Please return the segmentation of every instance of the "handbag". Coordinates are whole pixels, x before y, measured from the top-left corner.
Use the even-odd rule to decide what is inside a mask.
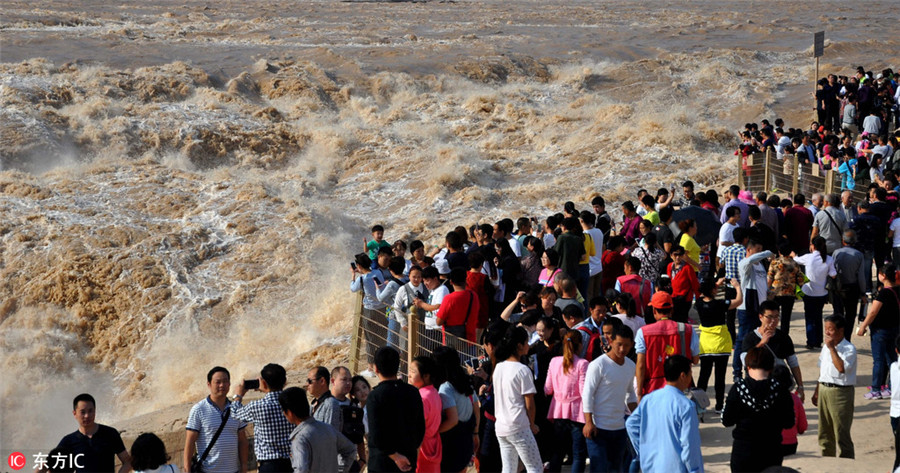
[[[208,456],[210,452],[223,430],[230,416],[231,410],[232,409],[228,408],[219,427],[203,453],[199,458],[195,454],[191,460],[191,473],[203,473],[203,463]]]

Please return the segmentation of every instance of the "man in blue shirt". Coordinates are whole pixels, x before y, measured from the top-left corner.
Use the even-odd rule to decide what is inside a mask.
[[[683,394],[691,382],[691,360],[681,355],[672,355],[665,360],[664,367],[666,386],[643,397],[635,411],[626,421],[626,429],[636,453],[641,469],[644,473],[674,473],[679,472],[700,473],[704,471],[700,445],[699,422],[693,402]]]

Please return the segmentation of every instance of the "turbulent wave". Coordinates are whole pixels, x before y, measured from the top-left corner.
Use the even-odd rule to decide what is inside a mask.
[[[676,11],[667,17],[641,14],[643,6],[619,5],[614,12],[577,5],[556,6],[579,21],[544,21],[543,3],[521,18],[501,12],[506,5],[489,4],[482,19],[454,18],[413,33],[400,23],[387,21],[388,36],[323,12],[335,7],[315,3],[309,17],[245,20],[206,9],[168,11],[160,15],[34,11],[10,16],[0,28],[5,40],[40,34],[120,45],[214,45],[312,48],[313,54],[264,56],[250,66],[209,67],[210,61],[142,61],[129,68],[91,60],[54,61],[38,57],[0,64],[0,373],[4,380],[31,379],[33,383],[2,383],[3,441],[51,445],[72,423],[47,406],[64,405],[75,393],[91,389],[105,406],[114,401],[120,418],[195,398],[204,388],[201,377],[213,363],[230,367],[235,377],[252,373],[269,360],[303,367],[300,354],[326,340],[346,340],[350,322],[349,262],[373,222],[385,223],[388,239],[420,237],[436,244],[452,226],[555,211],[565,199],[583,203],[597,191],[613,203],[632,198],[636,187],[656,188],[691,178],[703,186],[720,183],[732,174],[731,142],[738,124],[776,114],[807,119],[801,110],[783,110],[813,73],[807,52],[691,45],[708,30],[741,37],[791,31],[793,24],[716,18]],[[609,58],[567,57],[567,49],[595,47],[594,32],[605,21],[620,29],[655,28],[662,38],[678,38],[686,47],[609,42]],[[483,45],[523,43],[540,37],[545,56]],[[380,68],[346,56],[347,48],[377,52]],[[377,6],[373,10],[389,15],[395,7],[430,18],[420,6]],[[852,57],[869,44],[828,45]],[[474,54],[446,53],[446,49],[476,44]],[[456,15],[455,5],[437,7]]]

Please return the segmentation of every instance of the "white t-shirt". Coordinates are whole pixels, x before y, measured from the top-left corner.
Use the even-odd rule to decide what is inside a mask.
[[[597,428],[605,430],[620,430],[625,428],[626,403],[637,403],[637,396],[634,385],[635,369],[635,362],[625,357],[624,363],[619,365],[605,354],[590,362],[588,367],[582,393],[583,405],[584,412],[592,414],[592,421]]]
[[[893,237],[893,247],[895,248],[900,247],[900,218],[894,219],[889,228],[890,230],[894,232]]]
[[[495,429],[497,436],[506,436],[522,432],[530,432],[530,424],[526,409],[524,396],[528,394],[535,394],[536,392],[531,371],[523,363],[505,361],[500,363],[494,368],[493,381],[496,420]],[[632,374],[635,369],[632,365]]]
[[[891,399],[889,417],[900,417],[900,362],[893,362],[890,366]]]
[[[719,241],[720,243],[717,250],[717,257],[721,257],[723,251],[727,246],[721,244],[727,242],[734,243],[733,233],[735,229],[740,225],[736,224],[731,224],[727,222],[720,227],[719,236]]]
[[[642,327],[646,325],[646,321],[642,316],[638,315],[633,317],[629,317],[625,314],[614,314],[613,317],[620,319],[623,323],[625,325],[631,328],[634,334]]]
[[[514,254],[518,257],[522,257],[522,247],[520,241],[514,236],[510,236],[507,240]]]
[[[595,227],[584,231],[592,237],[596,251],[596,255],[590,257],[589,261],[590,275],[594,276],[598,274],[602,271],[602,263],[603,235],[602,231]]]
[[[440,305],[444,297],[449,294],[449,289],[444,285],[442,283],[439,287],[429,293],[428,304],[433,305]],[[426,312],[425,321],[426,329],[435,330],[441,328],[437,325],[436,318],[437,309],[433,311]]]

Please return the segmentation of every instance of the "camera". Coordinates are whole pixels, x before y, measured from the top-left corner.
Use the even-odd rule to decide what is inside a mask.
[[[245,380],[243,384],[244,388],[249,391],[250,390],[259,389],[260,383],[258,379],[254,379],[252,380]]]
[[[415,298],[418,299],[423,299],[423,295],[421,291],[416,291],[415,294]]]

